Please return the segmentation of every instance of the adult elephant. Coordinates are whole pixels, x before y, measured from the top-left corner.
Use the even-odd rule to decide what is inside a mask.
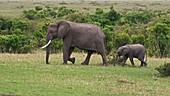
[[[118,59],[118,57],[123,56],[123,66],[124,66],[127,59],[129,58],[131,62],[131,63],[134,67],[134,63],[133,58],[136,58],[141,61],[141,65],[139,66],[147,66],[147,64],[144,60],[145,54],[146,52],[146,61],[147,59],[147,53],[146,49],[143,45],[139,44],[130,44],[132,45],[127,45],[119,47],[117,51],[115,59],[115,63],[117,63]]]
[[[102,57],[103,63],[103,65],[107,65],[107,61],[106,58],[104,42],[105,40],[105,36],[101,28],[97,26],[92,24],[80,23],[76,23],[68,21],[60,21],[55,23],[54,23],[50,25],[49,26],[46,39],[46,45],[41,48],[45,48],[46,46],[46,63],[49,64],[49,56],[50,46],[51,40],[58,38],[59,39],[63,39],[63,63],[66,64],[67,64],[67,61],[71,61],[74,65],[75,59],[76,58],[70,58],[71,55],[75,47],[85,50],[87,50],[87,56],[84,62],[81,64],[88,65],[91,55],[95,52],[99,53]]]

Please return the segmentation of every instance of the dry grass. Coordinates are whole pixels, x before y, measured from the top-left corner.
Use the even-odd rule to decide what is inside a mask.
[[[85,58],[86,54],[84,53],[73,53],[72,56],[76,58],[76,62],[74,65],[70,63],[66,66],[62,65],[62,53],[56,54],[50,54],[50,60],[51,64],[47,65],[45,63],[45,51],[39,51],[32,54],[10,54],[6,53],[4,54],[0,54],[0,86],[0,94],[12,94],[26,96],[42,95],[45,96],[49,95],[52,96],[68,96],[72,95],[87,96],[101,96],[105,95],[130,96],[135,96],[139,95],[146,96],[166,96],[170,95],[169,93],[170,86],[169,88],[170,81],[169,83],[169,78],[162,78],[156,76],[157,72],[153,69],[157,66],[163,64],[164,61],[170,62],[170,59],[166,59],[148,58],[149,66],[146,68],[133,67],[129,66],[126,67],[114,66],[111,65],[107,67],[98,66],[102,63],[101,58],[98,54],[93,54],[89,66],[84,66],[80,64]],[[137,63],[137,67],[139,62],[135,60]],[[129,65],[129,60],[128,63]]]
[[[168,10],[170,5],[170,1],[169,0],[163,1],[157,1],[153,0],[147,1],[137,1],[132,0],[130,1],[122,0],[124,1],[117,0],[104,1],[106,0],[95,1],[91,0],[92,1],[88,1],[80,2],[83,0],[62,1],[64,0],[60,1],[49,0],[51,1],[45,0],[35,0],[37,1],[29,0],[0,0],[0,12],[1,16],[14,17],[12,18],[20,17],[20,15],[22,15],[23,10],[24,10],[28,9],[33,8],[36,6],[46,6],[55,7],[66,6],[70,8],[77,9],[82,12],[91,12],[91,13],[95,12],[96,7],[97,8],[101,8],[105,10],[109,10],[110,6],[113,6],[114,9],[120,11],[124,11],[122,10],[128,11],[141,9],[156,10]]]
[[[0,54],[0,61],[3,62],[9,61],[18,62],[23,62],[23,61],[31,63],[34,62],[38,64],[40,63],[41,64],[45,63],[45,51],[38,51],[32,54],[10,54],[8,53]],[[164,64],[166,62],[170,62],[170,59],[168,58],[155,58],[151,57],[153,58],[148,57],[147,60],[148,65],[147,67],[151,68],[155,68],[159,66]],[[50,60],[49,60],[52,65],[54,64],[55,65],[62,64],[62,59],[63,61],[62,56],[63,58],[62,52],[60,53],[50,54]],[[83,52],[84,53],[79,53],[73,52],[73,54],[71,56],[76,58],[76,65],[80,65],[82,61],[83,62],[84,61],[87,54]],[[100,55],[98,54],[93,54],[91,58],[90,63],[92,65],[97,65],[102,64],[102,59]],[[136,66],[140,66],[140,61],[136,59],[134,59],[135,64]],[[131,64],[129,60],[127,60],[127,64],[131,66]],[[67,62],[70,64],[71,64],[71,62]]]

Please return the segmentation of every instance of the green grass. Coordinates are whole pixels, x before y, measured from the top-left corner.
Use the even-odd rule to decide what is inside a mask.
[[[80,64],[84,59],[86,54],[84,53],[74,53],[73,55],[77,59],[74,65],[70,63],[67,65],[62,65],[62,54],[54,54],[50,55],[50,65],[46,65],[44,60],[45,56],[45,52],[39,52],[32,54],[0,54],[0,94],[12,94],[24,96],[110,96],[152,96],[169,96],[170,84],[170,77],[162,78],[157,76],[158,72],[153,69],[160,65],[165,61],[170,63],[170,59],[164,59],[148,58],[148,63],[149,65],[145,68],[134,67],[128,66],[124,67],[118,66],[114,66],[110,65],[106,67],[101,66],[101,57],[96,54],[92,56],[90,64],[88,66],[84,66]],[[137,62],[136,66],[139,66],[138,61]],[[128,63],[130,66],[129,60]]]

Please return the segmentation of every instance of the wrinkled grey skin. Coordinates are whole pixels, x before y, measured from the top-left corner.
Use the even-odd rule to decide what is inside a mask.
[[[66,64],[67,64],[67,61],[71,61],[74,65],[75,59],[76,58],[70,58],[71,55],[75,47],[85,50],[87,50],[87,56],[84,62],[81,64],[88,65],[91,55],[95,52],[99,53],[102,57],[103,63],[103,65],[107,65],[106,55],[105,52],[105,48],[104,44],[105,36],[100,27],[97,26],[92,24],[78,23],[76,23],[68,21],[60,21],[55,23],[54,23],[49,26],[46,39],[46,43],[50,40],[57,39],[55,38],[62,39],[63,39],[63,63]],[[46,47],[46,63],[49,64],[49,59],[50,45]]]
[[[130,44],[132,45],[127,45],[119,47],[117,51],[115,59],[115,63],[117,63],[118,57],[123,56],[123,66],[124,66],[127,59],[129,58],[131,62],[132,65],[134,66],[135,65],[133,59],[134,58],[136,58],[141,61],[141,66],[140,64],[141,68],[143,66],[147,66],[147,63],[144,61],[145,53],[147,53],[146,48],[142,45],[140,44]],[[146,60],[147,58],[147,54],[146,55]]]

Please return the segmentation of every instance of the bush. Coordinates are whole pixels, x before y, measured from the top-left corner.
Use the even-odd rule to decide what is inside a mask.
[[[83,14],[76,12],[74,13],[68,14],[66,17],[67,20],[69,21],[73,21],[74,22],[78,20],[76,19],[84,18],[85,17],[84,14]]]
[[[164,20],[161,22],[156,23],[154,26],[152,26],[147,28],[148,42],[150,44],[148,44],[150,48],[152,48],[153,51],[158,50],[158,54],[157,55],[162,58],[163,57],[168,57],[169,53],[170,41],[170,29],[169,24],[166,23],[170,22],[170,20],[166,20],[166,22],[164,22]],[[155,52],[154,54],[156,54]]]
[[[69,9],[66,7],[60,7],[58,10],[57,16],[60,17],[62,17],[69,14],[73,13],[78,12],[77,10]]]
[[[40,7],[35,7],[35,9],[24,10],[23,13],[24,17],[25,17],[30,20],[38,19],[42,18],[51,17],[55,18],[57,14],[55,11],[56,10],[51,9],[53,8],[48,7],[44,8],[44,9]]]
[[[164,65],[160,66],[155,69],[156,70],[161,74],[161,76],[165,77],[166,76],[170,76],[170,63],[164,63]]]
[[[14,34],[14,35],[5,36],[3,39],[1,36],[0,41],[1,39],[0,44],[0,49],[1,47],[0,51],[2,52],[17,53],[30,53],[32,50],[35,44],[33,40],[29,38],[31,37],[23,35],[18,35]]]
[[[140,23],[144,23],[145,24],[149,22],[154,16],[155,15],[151,12],[147,11],[143,10],[145,11],[132,12],[128,13],[125,14],[122,20],[122,24],[124,22],[125,24],[125,22],[130,24],[135,23],[135,24]]]
[[[106,38],[106,43],[105,41],[106,45],[107,54],[111,53],[110,52],[113,48],[115,44],[114,45],[115,33],[112,26],[106,26],[103,30],[105,34]]]
[[[35,10],[37,10],[38,11],[44,9],[40,6],[35,6]]]
[[[4,47],[5,43],[5,38],[4,38],[0,36],[0,53],[6,52],[5,51],[5,45]]]
[[[131,44],[132,40],[128,34],[126,33],[121,33],[117,35],[116,34],[115,41],[116,45],[115,43],[116,47],[117,48],[124,45],[129,44]]]
[[[37,11],[33,9],[29,9],[31,10],[25,10],[23,11],[24,17],[25,17],[30,20],[32,20],[36,19],[36,17]]]
[[[131,37],[134,45],[135,44],[143,44],[144,45],[145,40],[145,36],[141,34],[137,35],[132,35]]]
[[[53,42],[51,44],[51,50],[50,48],[51,52],[52,53],[56,53],[62,50],[63,42],[62,40],[53,40]]]

